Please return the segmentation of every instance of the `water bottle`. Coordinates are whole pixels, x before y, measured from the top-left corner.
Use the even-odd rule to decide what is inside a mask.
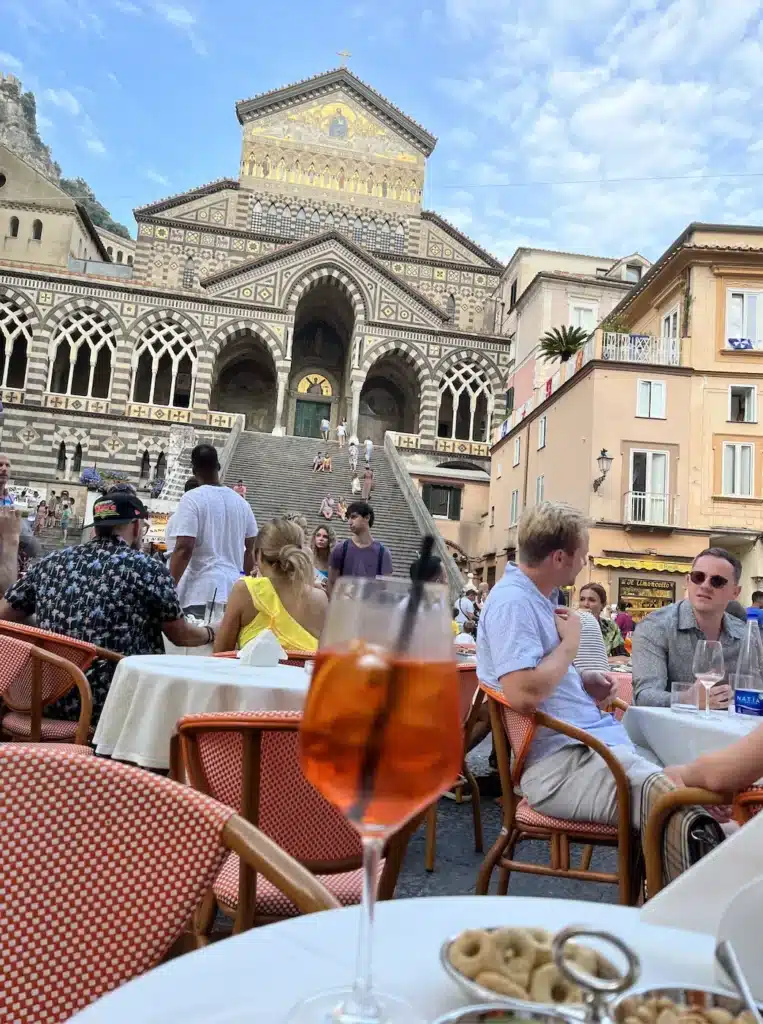
[[[729,707],[729,714],[763,716],[763,645],[761,641],[760,616],[761,610],[750,607],[747,611],[747,627],[732,682],[733,692]]]

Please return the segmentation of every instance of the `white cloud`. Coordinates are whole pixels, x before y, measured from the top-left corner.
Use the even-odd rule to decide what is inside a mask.
[[[471,216],[471,235],[492,240],[491,248],[506,256],[506,242],[529,234],[533,244],[617,255],[639,249],[654,259],[691,219],[748,219],[749,211],[763,209],[763,178],[714,177],[763,171],[763,139],[757,127],[763,117],[763,97],[757,85],[763,60],[763,0],[515,0],[446,0],[445,8],[453,45],[466,51],[461,76],[439,80],[438,88],[450,101],[454,126],[442,141],[454,148],[460,133],[483,159],[467,168],[451,158],[432,180],[430,203]],[[453,199],[459,191],[470,191],[474,199],[466,204]]]
[[[106,147],[102,141],[95,137],[88,137],[85,144],[89,151],[98,156],[105,156],[107,152]]]
[[[169,186],[170,182],[168,178],[152,169],[145,170],[145,177],[155,183],[165,187]]]
[[[53,127],[54,122],[49,118],[43,115],[38,113],[37,116],[37,124],[38,128],[42,131],[46,131]]]
[[[22,61],[11,54],[6,52],[0,51],[0,71],[10,72],[16,74],[20,74],[23,68]]]
[[[139,16],[143,14],[143,10],[134,3],[130,2],[130,0],[113,0],[113,6],[122,13],[133,16]]]
[[[206,56],[206,47],[197,32],[197,18],[188,8],[181,4],[159,2],[155,4],[155,10],[158,15],[171,26],[186,35],[196,53],[202,56]]]
[[[81,105],[75,96],[68,89],[47,89],[43,96],[51,103],[73,116],[78,116],[81,110]]]
[[[108,72],[107,75],[108,80],[117,87],[121,87],[121,83],[115,73],[111,72]]]
[[[443,137],[441,141],[452,146],[462,148],[467,148],[472,146],[477,142],[478,136],[472,131],[465,127],[456,127],[450,131]]]

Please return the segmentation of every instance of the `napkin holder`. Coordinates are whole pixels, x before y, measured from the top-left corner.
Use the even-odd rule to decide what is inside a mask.
[[[265,630],[246,644],[239,652],[239,660],[241,664],[252,667],[275,667],[282,661],[287,660],[287,654],[271,630]]]

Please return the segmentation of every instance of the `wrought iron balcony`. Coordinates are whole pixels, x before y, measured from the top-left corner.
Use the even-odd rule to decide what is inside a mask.
[[[622,362],[652,365],[679,366],[681,362],[681,339],[637,334],[622,334],[610,332],[603,332],[601,359],[616,362]]]

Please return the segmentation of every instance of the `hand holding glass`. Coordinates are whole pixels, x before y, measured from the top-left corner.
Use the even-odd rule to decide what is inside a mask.
[[[710,717],[710,691],[714,685],[723,680],[725,674],[725,670],[722,646],[719,641],[700,640],[696,647],[693,662],[693,673],[698,682],[705,688],[705,716]]]
[[[463,734],[459,711],[459,686],[453,651],[448,594],[445,586],[428,584],[421,587],[419,602],[413,603],[411,585],[404,580],[343,578],[335,586],[305,708],[301,732],[302,766],[307,779],[358,829],[363,845],[364,879],[356,979],[352,988],[317,995],[296,1007],[288,1019],[293,1024],[406,1024],[419,1018],[402,1001],[373,991],[371,980],[371,929],[379,864],[386,839],[437,799],[457,779],[463,754]],[[399,637],[407,638],[398,650]]]

